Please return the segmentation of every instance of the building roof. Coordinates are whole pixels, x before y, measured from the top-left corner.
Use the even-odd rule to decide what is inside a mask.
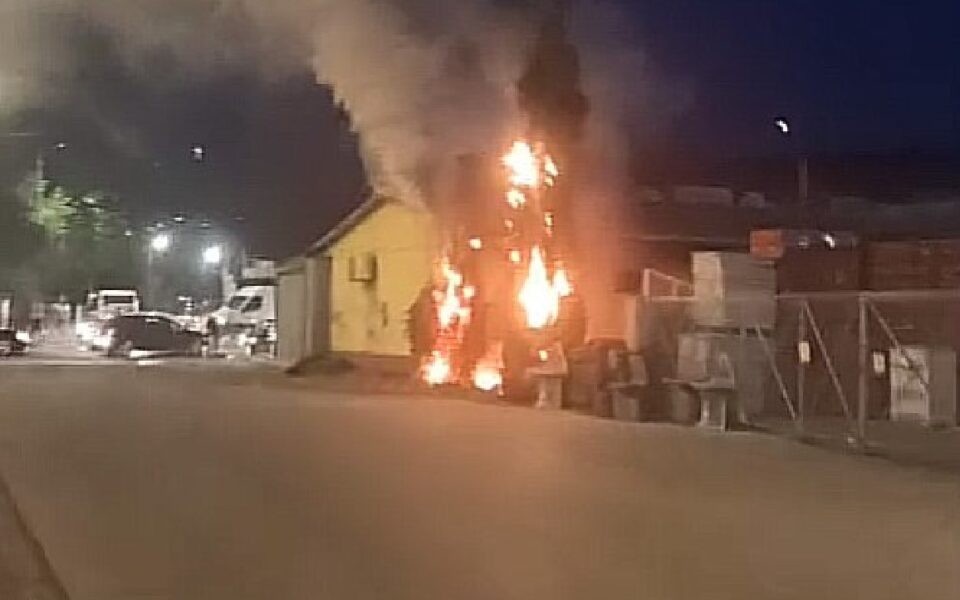
[[[305,263],[303,256],[294,256],[284,261],[277,266],[276,271],[277,275],[280,276],[296,274],[302,273],[304,269]]]
[[[324,251],[343,237],[363,221],[370,215],[390,200],[380,195],[371,195],[352,211],[342,220],[308,248],[305,254],[311,256]]]

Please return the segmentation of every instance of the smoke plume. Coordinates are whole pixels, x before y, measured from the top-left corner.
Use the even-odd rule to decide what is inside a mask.
[[[633,41],[596,27],[612,5],[596,0],[583,10],[573,10],[572,30],[583,55],[579,59],[572,46],[537,48],[554,38],[540,34],[555,1],[547,0],[225,0],[0,0],[0,111],[13,111],[41,102],[76,101],[91,36],[114,48],[126,72],[141,75],[144,86],[173,85],[234,70],[279,78],[307,67],[314,70],[318,82],[330,86],[358,132],[368,176],[379,192],[416,204],[431,204],[439,172],[462,154],[498,152],[510,139],[555,118],[555,110],[566,111],[571,135],[579,136],[582,128],[619,132],[622,110],[610,107],[611,89],[618,87],[618,100],[649,106],[643,66],[622,57],[640,57]],[[585,89],[563,96],[573,83],[562,77],[583,70]],[[586,102],[604,107],[586,119]],[[531,67],[531,57],[553,57]],[[577,28],[580,17],[588,26]]]

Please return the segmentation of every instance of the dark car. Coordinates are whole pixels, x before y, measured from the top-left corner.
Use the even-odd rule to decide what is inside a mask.
[[[154,313],[142,313],[116,317],[109,322],[106,328],[106,350],[108,356],[119,357],[134,357],[138,354],[157,355],[202,356],[204,347],[204,337],[202,333],[188,330],[168,315]]]
[[[30,344],[24,333],[8,328],[0,328],[0,356],[6,356],[21,355],[26,352]]]

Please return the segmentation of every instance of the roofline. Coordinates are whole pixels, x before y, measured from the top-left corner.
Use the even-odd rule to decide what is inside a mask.
[[[387,198],[376,193],[365,200],[318,240],[308,247],[305,256],[311,256],[322,252],[339,240],[351,230],[358,225],[368,216],[387,202]]]

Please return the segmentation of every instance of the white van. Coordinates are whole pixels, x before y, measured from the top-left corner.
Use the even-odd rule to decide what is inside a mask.
[[[231,329],[235,328],[256,327],[276,319],[276,285],[250,285],[241,287],[218,309],[211,314],[220,328]]]

